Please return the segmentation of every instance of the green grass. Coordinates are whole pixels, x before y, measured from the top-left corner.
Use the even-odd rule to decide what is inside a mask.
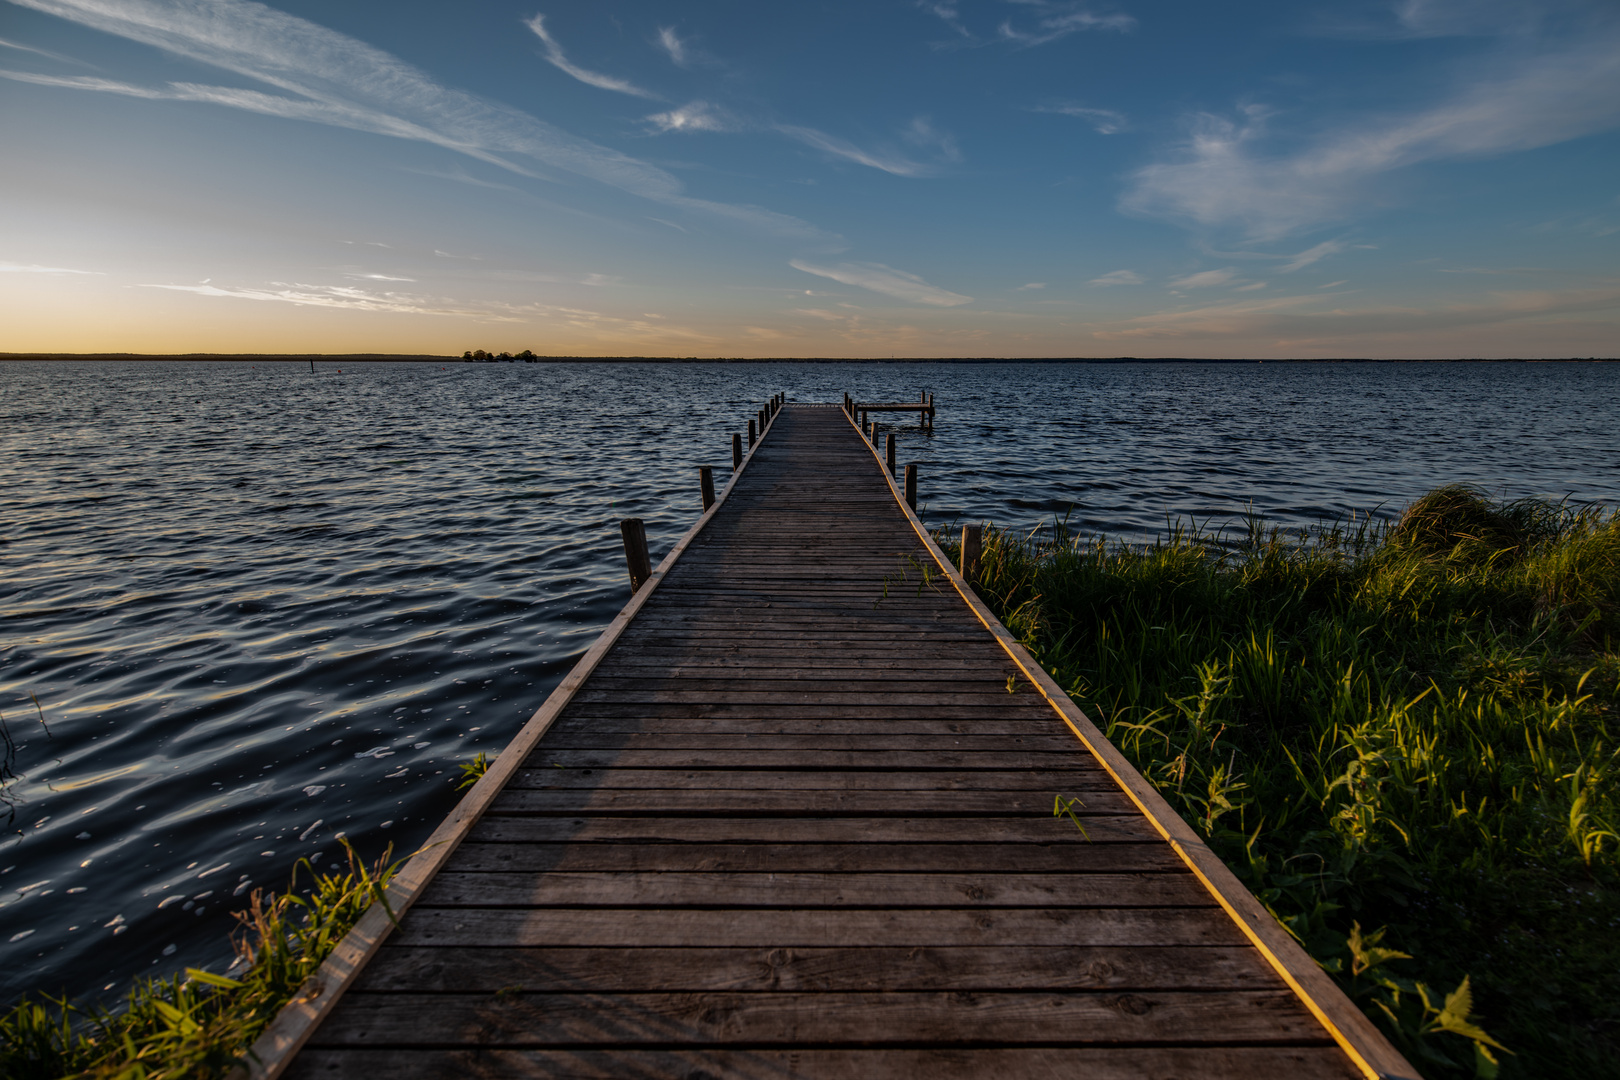
[[[350,863],[347,873],[320,874],[304,859],[298,864],[288,893],[267,897],[256,890],[233,938],[239,956],[234,979],[193,969],[172,978],[139,981],[117,1008],[81,1005],[62,998],[27,998],[0,1016],[0,1075],[10,1080],[55,1080],[74,1076],[105,1080],[217,1080],[226,1077],[297,989],[312,975],[373,900],[381,899],[398,864],[389,865],[390,850],[369,868],[345,841]],[[300,895],[297,885],[299,867],[309,873],[313,884]]]
[[[1510,1077],[1620,1076],[1620,797],[1615,717],[1620,695],[1620,515],[1537,501],[1497,504],[1466,488],[1448,486],[1418,500],[1394,526],[1344,524],[1288,535],[1253,520],[1236,540],[1180,528],[1145,549],[1091,540],[987,531],[976,591],[1180,813],[1428,1076],[1495,1075]]]

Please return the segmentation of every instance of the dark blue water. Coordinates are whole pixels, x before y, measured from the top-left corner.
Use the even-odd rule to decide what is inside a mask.
[[[0,1001],[30,990],[117,991],[130,976],[229,962],[230,916],[254,886],[284,887],[296,858],[333,862],[342,832],[365,854],[420,843],[454,802],[459,763],[501,748],[628,598],[617,520],[645,519],[655,561],[698,515],[697,465],[729,471],[729,438],[774,391],[796,400],[911,400],[927,387],[941,408],[933,435],[899,421],[900,460],[921,462],[920,500],[931,523],[983,519],[1026,527],[1065,513],[1072,528],[1141,540],[1176,518],[1224,525],[1252,506],[1284,526],[1399,506],[1439,483],[1467,481],[1497,493],[1620,503],[1620,366],[1584,364],[1172,365],[345,365],[133,363],[0,363],[0,713],[17,749],[5,795],[15,812],[0,841]]]

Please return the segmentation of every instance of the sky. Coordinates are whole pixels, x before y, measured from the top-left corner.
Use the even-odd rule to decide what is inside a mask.
[[[474,348],[566,355],[741,357],[1612,357],[1620,354],[1620,12],[1613,0],[1430,0],[1245,3],[1037,0],[862,0],[795,3],[446,0],[0,0],[0,352],[459,353]]]

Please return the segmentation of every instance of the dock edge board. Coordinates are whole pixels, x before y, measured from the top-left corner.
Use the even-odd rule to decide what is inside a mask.
[[[231,1080],[277,1080],[322,1021],[329,1015],[346,989],[355,982],[404,914],[429,884],[609,651],[681,556],[721,508],[773,426],[780,409],[770,417],[723,490],[668,553],[645,582],[462,799],[395,876],[386,893],[387,905],[373,902],[317,970],[292,997],[247,1052],[246,1059],[231,1072]]]
[[[1021,671],[1154,826],[1255,947],[1369,1080],[1422,1080],[1418,1072],[1234,874],[997,619],[945,555],[904,497],[887,467],[883,451],[861,433],[857,420],[846,411],[845,417],[872,454],[902,512],[954,588]]]

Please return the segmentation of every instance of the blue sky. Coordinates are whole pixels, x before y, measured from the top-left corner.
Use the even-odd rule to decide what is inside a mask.
[[[772,356],[1616,356],[1620,345],[1620,10],[1611,2],[1076,3],[1056,0],[863,0],[854,3],[250,2],[243,0],[0,0],[0,186],[0,351],[459,352],[470,347],[587,355]]]

